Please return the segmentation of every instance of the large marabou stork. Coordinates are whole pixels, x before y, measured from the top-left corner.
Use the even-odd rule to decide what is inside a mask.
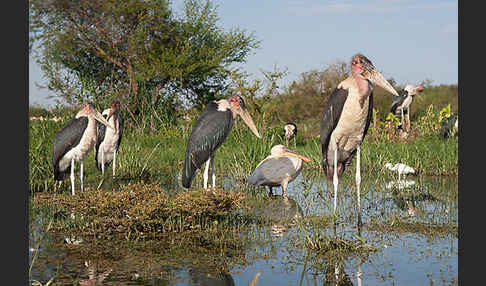
[[[187,143],[185,158],[182,173],[182,184],[184,188],[189,188],[196,171],[206,162],[204,174],[204,188],[207,189],[209,166],[211,163],[212,187],[215,188],[214,155],[216,150],[224,141],[232,129],[234,121],[238,115],[242,118],[245,123],[258,138],[261,138],[255,125],[245,106],[244,99],[236,94],[226,99],[215,100],[208,103],[193,128]]]
[[[321,125],[320,136],[322,155],[322,164],[325,174],[328,179],[333,181],[334,187],[334,212],[336,214],[338,178],[342,176],[347,166],[349,166],[355,154],[357,154],[356,169],[356,179],[358,203],[358,225],[361,225],[360,208],[360,146],[368,130],[372,116],[373,104],[373,86],[376,84],[393,94],[398,95],[393,87],[373,65],[371,61],[362,54],[355,54],[351,60],[351,73],[353,74],[338,84],[337,88],[333,91],[324,105],[324,110]]]
[[[247,179],[248,185],[259,186],[269,186],[269,194],[272,195],[272,188],[280,186],[282,187],[282,196],[286,197],[286,191],[288,184],[294,180],[300,173],[303,165],[302,161],[309,162],[312,160],[311,159],[296,152],[290,150],[283,145],[276,145],[271,148],[271,155],[268,156],[259,163],[252,174]]]
[[[97,169],[102,172],[103,178],[104,176],[105,167],[109,165],[113,160],[113,177],[115,177],[116,161],[116,156],[122,139],[124,122],[120,110],[120,103],[118,100],[114,100],[110,108],[106,109],[102,112],[103,117],[115,128],[107,130],[104,124],[98,123],[97,142],[95,146],[95,157]]]
[[[410,112],[409,110],[414,96],[423,91],[424,87],[421,85],[416,86],[410,85],[406,85],[404,89],[398,91],[398,96],[392,96],[392,104],[390,112],[399,117],[401,121],[400,129],[405,125],[405,131],[409,132],[410,128],[410,121],[409,116]]]
[[[72,195],[75,195],[74,180],[74,161],[80,161],[80,178],[81,192],[83,189],[83,161],[85,156],[91,149],[97,139],[97,127],[96,120],[114,130],[114,128],[95,108],[92,103],[84,103],[82,109],[63,127],[56,133],[53,144],[52,160],[54,175],[54,179],[60,181],[64,180],[70,172],[71,185],[72,187]]]

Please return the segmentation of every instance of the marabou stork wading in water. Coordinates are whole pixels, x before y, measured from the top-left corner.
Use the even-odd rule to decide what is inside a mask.
[[[114,128],[95,108],[92,103],[84,103],[83,108],[63,127],[56,133],[53,144],[53,149],[52,160],[54,175],[54,179],[60,181],[64,180],[70,172],[72,195],[75,195],[74,180],[74,161],[80,161],[80,189],[83,190],[83,162],[84,158],[92,148],[97,138],[97,127],[96,120],[114,130]]]
[[[123,118],[120,111],[120,103],[117,99],[112,102],[111,108],[105,109],[102,113],[103,116],[115,129],[107,129],[102,123],[97,123],[98,128],[97,131],[97,141],[95,147],[95,153],[96,167],[102,172],[103,178],[105,169],[113,160],[113,177],[115,177],[116,163],[116,156],[122,139],[123,131]]]
[[[410,130],[410,121],[409,117],[410,111],[410,106],[412,102],[414,96],[423,91],[424,87],[421,85],[415,87],[411,85],[406,85],[404,89],[403,89],[398,92],[398,96],[392,96],[392,104],[390,112],[399,117],[401,121],[399,128],[403,129],[407,132],[411,131]]]
[[[233,95],[227,99],[215,100],[208,103],[195,124],[189,137],[187,144],[185,158],[182,173],[182,184],[185,189],[190,187],[196,171],[206,162],[204,174],[204,188],[207,189],[207,183],[209,174],[209,164],[211,164],[212,187],[215,188],[214,155],[216,150],[224,141],[232,129],[234,121],[238,114],[254,134],[259,138],[261,137],[254,123],[245,106],[244,99],[237,95]]]
[[[280,186],[282,187],[282,197],[287,197],[286,193],[287,185],[295,179],[300,173],[302,169],[302,161],[308,162],[313,161],[309,158],[290,150],[283,145],[276,145],[271,148],[271,155],[268,156],[258,164],[254,171],[247,179],[248,184],[256,186],[260,185],[269,187],[269,194],[272,195],[272,188]]]
[[[372,116],[373,104],[373,85],[376,84],[393,94],[398,95],[392,86],[374,66],[368,58],[361,54],[355,54],[351,60],[351,71],[352,75],[340,82],[336,89],[332,92],[325,104],[321,125],[320,136],[322,155],[322,164],[325,174],[328,179],[333,181],[334,189],[334,212],[336,214],[338,178],[342,176],[346,167],[350,165],[355,154],[357,154],[356,169],[357,202],[358,206],[358,226],[361,225],[360,204],[360,146],[368,130]]]

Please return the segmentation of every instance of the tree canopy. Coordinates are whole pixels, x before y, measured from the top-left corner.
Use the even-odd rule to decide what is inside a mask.
[[[209,1],[186,0],[182,11],[173,11],[170,1],[158,0],[108,0],[104,1],[92,0],[30,0],[30,37],[29,48],[37,47],[35,56],[47,79],[47,87],[57,93],[68,102],[75,104],[85,100],[107,103],[113,96],[124,97],[131,107],[142,109],[148,105],[153,107],[161,104],[175,106],[183,104],[200,106],[228,90],[232,64],[244,62],[251,51],[259,47],[259,42],[253,34],[237,28],[226,31],[218,26],[217,8]]]

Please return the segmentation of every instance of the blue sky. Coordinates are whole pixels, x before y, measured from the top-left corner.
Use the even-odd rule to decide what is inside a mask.
[[[221,0],[214,0],[220,19],[219,25],[226,30],[233,28],[239,28],[254,34],[262,45],[249,56],[243,69],[256,78],[264,78],[259,70],[272,71],[276,65],[280,70],[287,69],[288,75],[281,84],[286,85],[298,78],[301,73],[315,69],[321,69],[339,60],[348,61],[353,54],[360,52],[367,56],[386,78],[392,77],[400,84],[415,84],[426,79],[431,79],[433,84],[458,84],[458,1],[427,1],[395,0],[357,1],[278,0],[247,0],[243,1]],[[53,103],[47,99],[48,91],[36,88],[34,82],[43,83],[41,72],[38,66],[29,60],[29,102],[47,106]],[[183,0],[172,0],[175,10],[182,6]]]

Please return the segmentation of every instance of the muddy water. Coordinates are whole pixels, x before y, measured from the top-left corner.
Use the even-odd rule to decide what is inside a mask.
[[[308,250],[299,243],[306,237],[320,233],[329,237],[336,236],[344,239],[355,240],[357,211],[354,178],[346,175],[340,182],[338,197],[338,215],[336,227],[327,224],[320,226],[304,225],[298,221],[313,216],[330,217],[333,209],[333,187],[331,183],[304,173],[288,186],[288,201],[281,198],[279,189],[274,189],[275,196],[260,198],[253,210],[255,214],[273,222],[264,226],[253,225],[239,235],[247,240],[242,248],[234,252],[221,251],[212,261],[221,261],[221,265],[204,266],[205,258],[196,253],[183,257],[177,250],[172,254],[152,249],[148,251],[142,248],[126,253],[109,252],[109,259],[104,259],[102,249],[98,255],[88,254],[84,258],[75,244],[84,242],[76,237],[54,237],[43,232],[48,221],[41,212],[33,214],[30,225],[29,244],[29,262],[35,257],[31,278],[44,283],[53,276],[59,285],[66,284],[83,285],[97,281],[104,285],[251,285],[307,285],[458,285],[458,240],[457,235],[458,213],[457,199],[458,187],[457,177],[408,177],[398,187],[397,178],[391,174],[385,178],[362,178],[361,189],[361,211],[363,226],[360,231],[360,237],[377,250],[365,256],[347,253],[333,259]],[[98,242],[98,246],[111,249],[118,247],[116,242],[106,243]],[[235,188],[235,182],[227,178],[222,183],[225,188]],[[258,192],[264,194],[268,192],[262,188]]]

